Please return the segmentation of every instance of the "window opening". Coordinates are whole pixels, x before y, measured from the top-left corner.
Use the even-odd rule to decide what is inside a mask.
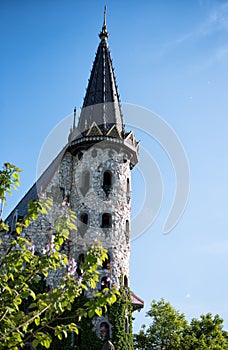
[[[80,254],[78,258],[77,267],[76,271],[79,277],[82,275],[82,271],[80,267],[84,262],[84,254]]]
[[[80,235],[84,235],[88,228],[88,214],[86,213],[81,213],[80,217],[79,228],[78,226],[79,232],[82,234]]]
[[[88,223],[88,214],[86,213],[82,213],[80,216],[80,221],[85,225],[89,224]]]
[[[131,202],[130,201],[131,194],[130,191],[130,181],[128,177],[127,179],[127,186],[126,191],[127,189],[127,196],[126,194],[127,199],[127,203]]]
[[[129,229],[130,225],[129,224],[129,220],[126,220],[126,226],[125,230],[126,228],[126,233],[129,233]]]
[[[108,257],[108,258],[103,261],[102,268],[105,269],[109,269],[110,267],[110,257],[107,253]]]
[[[103,289],[108,288],[109,290],[110,286],[110,278],[106,276],[104,276],[103,278],[102,276],[101,283],[101,290],[105,290]]]
[[[127,180],[127,193],[130,193],[130,181],[128,177]]]
[[[124,277],[124,287],[127,288],[128,288],[128,279],[126,275]]]
[[[107,196],[109,195],[112,189],[112,173],[110,171],[106,170],[103,175],[103,182],[102,187]]]
[[[109,326],[107,322],[102,322],[100,325],[100,337],[102,340],[107,339],[111,338],[110,337],[110,335]]]
[[[112,185],[112,176],[111,172],[107,171],[105,171],[103,177],[103,185],[110,186]]]
[[[83,156],[83,152],[80,151],[78,154],[78,159],[81,160]]]
[[[101,227],[104,228],[110,228],[111,226],[111,214],[109,213],[104,213],[102,216],[102,223]]]

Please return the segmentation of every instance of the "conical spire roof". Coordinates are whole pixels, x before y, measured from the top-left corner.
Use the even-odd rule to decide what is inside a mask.
[[[105,8],[103,26],[99,36],[101,40],[99,44],[93,65],[84,100],[83,107],[79,120],[78,127],[81,132],[87,131],[92,125],[94,121],[105,134],[107,132],[115,125],[120,135],[123,135],[124,131],[123,122],[118,92],[111,58],[107,40],[108,36],[106,25],[106,10]]]

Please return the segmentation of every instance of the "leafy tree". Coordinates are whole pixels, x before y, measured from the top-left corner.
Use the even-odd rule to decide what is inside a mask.
[[[25,344],[30,343],[35,347],[39,344],[44,347],[48,348],[52,340],[51,334],[61,339],[68,336],[69,332],[78,332],[77,323],[84,317],[92,317],[96,314],[101,316],[103,310],[107,311],[107,306],[115,302],[117,291],[105,289],[101,292],[95,294],[94,298],[86,301],[83,305],[74,312],[74,320],[69,316],[67,322],[63,316],[65,311],[70,311],[75,301],[89,288],[94,289],[98,280],[98,268],[107,258],[106,250],[96,244],[88,250],[84,262],[80,267],[82,274],[78,279],[76,272],[77,267],[73,258],[69,258],[60,250],[72,230],[76,230],[74,213],[67,208],[59,215],[52,233],[50,242],[42,254],[35,253],[33,244],[24,232],[29,232],[29,228],[33,221],[40,215],[46,216],[52,205],[50,200],[28,202],[28,213],[21,222],[16,223],[16,234],[10,234],[8,225],[2,221],[0,216],[0,337],[0,349],[8,349],[17,350],[22,348]],[[0,173],[0,183],[1,215],[3,206],[6,201],[6,193],[11,194],[12,188],[17,188],[20,182],[19,175],[20,169],[11,164],[6,163]],[[63,277],[58,285],[48,290],[45,283],[49,275],[57,270],[64,271]]]
[[[150,345],[149,342],[148,330],[146,330],[146,326],[144,323],[141,327],[141,329],[138,334],[134,334],[134,348],[137,349],[141,349],[139,350],[146,349],[150,349],[149,346]]]
[[[151,308],[146,315],[152,317],[152,324],[147,329],[144,324],[138,335],[134,336],[135,349],[146,350],[156,349],[157,350],[219,350],[228,350],[228,337],[227,332],[223,330],[223,321],[217,314],[213,317],[211,313],[205,315],[201,315],[199,319],[193,318],[189,324],[186,320],[184,314],[181,314],[177,311],[167,302],[162,299],[157,302],[154,300],[152,301]]]
[[[186,330],[184,337],[184,349],[189,350],[207,350],[205,349],[219,350],[228,349],[228,344],[226,336],[226,332],[223,331],[223,320],[217,314],[213,317],[211,313],[205,315],[201,315],[199,320],[195,318],[193,318],[190,324]]]
[[[152,350],[152,349],[167,350],[174,350],[182,349],[181,345],[183,337],[183,333],[187,325],[187,321],[185,320],[185,316],[173,308],[169,302],[165,302],[162,298],[159,302],[153,300],[151,304],[151,309],[147,312],[147,316],[150,316],[152,319],[152,323],[147,330],[145,325],[143,326],[138,335],[135,335],[135,347],[139,349]]]

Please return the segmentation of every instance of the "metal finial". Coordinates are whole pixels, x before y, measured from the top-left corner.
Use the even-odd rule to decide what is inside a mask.
[[[106,4],[104,7],[104,18],[103,27],[107,28],[106,27]]]
[[[74,113],[73,126],[73,131],[76,127],[76,106],[74,109]]]
[[[109,35],[107,31],[106,22],[106,5],[104,8],[104,19],[103,23],[102,30],[99,35],[99,36],[101,40],[103,39],[107,39]]]

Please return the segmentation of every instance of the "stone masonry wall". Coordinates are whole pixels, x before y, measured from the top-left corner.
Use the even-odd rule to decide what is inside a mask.
[[[62,210],[64,205],[68,205],[76,214],[78,219],[76,224],[79,228],[76,232],[72,232],[68,246],[68,253],[77,261],[81,253],[85,253],[92,244],[96,241],[100,242],[108,251],[110,262],[108,268],[102,270],[100,276],[100,280],[105,276],[109,277],[111,284],[119,287],[123,284],[124,278],[129,280],[129,269],[130,247],[129,241],[130,233],[130,179],[131,177],[129,160],[123,150],[114,150],[110,144],[103,148],[98,146],[94,146],[87,150],[82,152],[80,151],[76,156],[72,156],[70,152],[66,152],[60,164],[58,169],[44,191],[44,197],[52,198],[54,205],[48,217],[42,215],[34,222],[30,226],[24,233],[34,245],[36,250],[42,254],[51,237],[51,232],[53,232],[55,220]],[[104,173],[105,171],[109,171],[112,177],[112,186],[109,194],[107,195],[102,186]],[[105,212],[111,215],[111,228],[101,228],[102,216]],[[60,271],[57,273],[51,274],[48,281],[49,285],[56,284],[61,275]],[[84,230],[80,230],[81,223],[80,216],[85,212],[88,216],[88,223]],[[85,178],[85,170],[89,175],[89,180],[88,187],[85,192],[84,184]],[[4,238],[7,247],[7,234]],[[96,288],[101,289],[100,284]]]

